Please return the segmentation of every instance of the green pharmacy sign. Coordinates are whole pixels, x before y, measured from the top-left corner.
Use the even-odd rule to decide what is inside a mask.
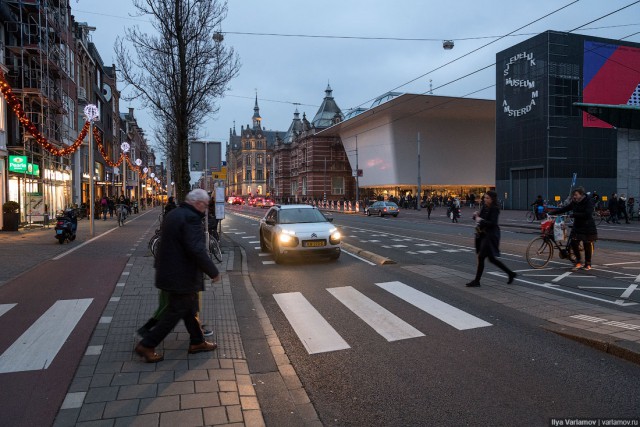
[[[9,172],[13,172],[23,174],[27,174],[37,176],[39,176],[39,165],[30,163],[29,164],[27,160],[27,156],[9,155]]]

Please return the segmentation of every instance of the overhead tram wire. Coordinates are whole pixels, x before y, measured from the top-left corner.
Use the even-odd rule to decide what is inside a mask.
[[[450,99],[435,105],[427,107],[404,116],[398,117],[389,121],[366,129],[357,134],[360,135],[402,120],[407,119],[424,112],[447,105],[451,103],[456,102],[460,99],[465,98],[476,93],[481,92],[497,85],[494,83],[487,86],[468,93],[457,98]],[[436,90],[444,87],[491,67],[496,65],[495,61],[494,63],[488,65],[480,68],[467,74],[424,92],[411,97],[403,102],[407,102],[419,96],[429,94],[432,90]],[[602,19],[612,14],[620,11],[628,7],[640,2],[639,0],[633,3],[601,17],[592,22]],[[614,40],[620,41],[627,39],[635,35],[640,34],[640,31]],[[389,145],[389,143],[368,145],[369,148],[381,147]],[[609,61],[613,61],[621,65],[625,65],[609,58],[606,59]],[[576,31],[583,26],[580,26],[570,31]],[[385,109],[383,109],[376,112],[377,115]],[[597,48],[594,48],[589,51],[593,51]],[[366,112],[360,114],[366,114]],[[588,25],[588,23],[583,25]],[[639,70],[631,69],[637,71]]]
[[[575,0],[570,3],[559,8],[516,29],[494,40],[468,52],[452,60],[429,71],[402,84],[386,92],[392,92],[428,75],[472,54],[515,33],[520,30],[540,21],[580,1],[581,0]],[[353,108],[358,108],[375,100],[377,98],[373,98],[358,105]]]

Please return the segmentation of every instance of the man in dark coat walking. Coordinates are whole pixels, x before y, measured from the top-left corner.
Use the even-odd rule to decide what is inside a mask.
[[[184,203],[169,212],[164,219],[161,227],[161,240],[155,260],[156,276],[156,287],[168,293],[168,307],[162,315],[157,324],[135,347],[135,351],[149,363],[163,361],[163,356],[156,353],[155,349],[182,319],[190,335],[188,354],[216,350],[217,344],[205,341],[197,315],[199,307],[198,292],[204,290],[203,272],[215,282],[220,280],[219,272],[209,256],[206,246],[202,220],[206,211],[209,199],[208,193],[200,188],[189,192]]]
[[[592,199],[586,195],[583,187],[577,187],[573,190],[571,203],[564,207],[553,211],[552,214],[561,214],[567,212],[572,211],[574,222],[573,229],[574,237],[572,241],[572,250],[576,257],[575,269],[582,269],[581,257],[579,245],[582,241],[585,254],[585,260],[584,269],[591,270],[591,262],[593,250],[593,242],[597,240],[597,229],[593,216],[594,208]]]

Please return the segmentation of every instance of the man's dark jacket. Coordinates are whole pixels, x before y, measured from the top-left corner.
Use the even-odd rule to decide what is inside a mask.
[[[156,277],[156,287],[171,293],[190,293],[204,290],[203,272],[213,279],[220,273],[210,258],[207,251],[202,220],[204,215],[187,203],[183,203],[177,208],[170,211],[164,218],[162,223],[159,249],[155,259]]]
[[[594,208],[592,199],[588,196],[586,196],[579,202],[574,201],[562,208],[554,210],[551,214],[560,214],[572,211],[574,222],[573,227],[578,239],[592,241],[597,239],[597,228],[593,216]]]

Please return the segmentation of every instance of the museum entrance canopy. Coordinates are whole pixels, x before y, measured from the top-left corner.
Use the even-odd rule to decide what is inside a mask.
[[[579,103],[572,104],[591,115],[596,117],[618,128],[636,129],[640,129],[640,107],[629,105],[615,105],[601,104]]]

